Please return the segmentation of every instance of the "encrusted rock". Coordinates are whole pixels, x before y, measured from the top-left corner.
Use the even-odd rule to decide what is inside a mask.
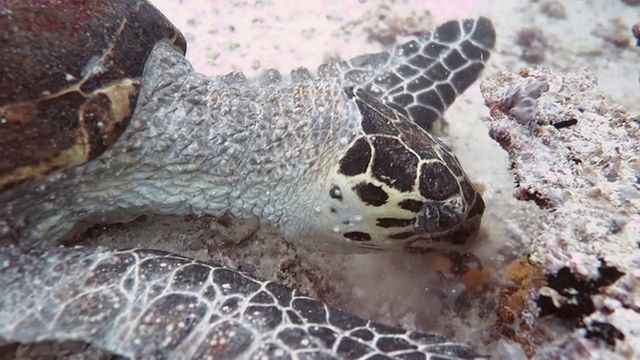
[[[532,264],[545,272],[546,282],[562,273],[568,279],[575,279],[575,284],[559,287],[565,299],[570,287],[578,292],[577,296],[590,307],[571,320],[514,319],[531,327],[514,339],[523,344],[525,349],[535,349],[538,358],[544,358],[545,354],[569,358],[590,358],[597,349],[599,355],[608,354],[613,358],[640,358],[640,271],[635,270],[640,266],[640,121],[620,106],[614,104],[598,92],[596,78],[586,70],[570,74],[558,74],[542,67],[515,73],[501,73],[484,82],[481,86],[484,98],[491,110],[491,116],[485,119],[491,135],[508,153],[515,180],[514,196],[521,201],[536,203],[539,212],[512,210],[504,214],[514,226],[512,242],[520,243]],[[583,284],[599,284],[603,281],[602,264],[615,269],[616,275],[596,289]],[[525,302],[523,313],[541,315],[538,306],[532,301]],[[543,290],[531,284],[528,300],[539,296]],[[566,326],[573,326],[573,331],[566,332]]]

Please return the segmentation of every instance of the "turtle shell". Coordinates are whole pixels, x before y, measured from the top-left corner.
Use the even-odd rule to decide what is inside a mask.
[[[144,0],[7,0],[0,8],[0,117],[0,191],[8,189],[19,183],[41,176],[56,170],[69,168],[86,162],[98,156],[117,140],[127,126],[135,109],[144,67],[151,50],[158,41],[167,41],[184,54],[186,50],[186,42],[183,36],[159,10]]]

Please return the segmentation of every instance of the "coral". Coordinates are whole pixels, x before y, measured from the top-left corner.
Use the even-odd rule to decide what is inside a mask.
[[[539,266],[532,263],[525,256],[517,259],[508,265],[505,271],[505,275],[510,284],[501,288],[498,295],[497,316],[496,322],[494,325],[496,330],[503,339],[507,339],[521,345],[525,353],[530,356],[534,354],[534,345],[530,339],[530,333],[532,329],[532,325],[523,314],[530,311],[530,306],[529,302],[533,300],[535,294],[541,287],[545,285],[543,273]]]
[[[511,87],[500,101],[500,110],[507,113],[523,124],[534,121],[538,118],[537,99],[545,92],[549,90],[549,85],[544,76],[540,78],[531,78],[525,86],[517,86]]]
[[[625,274],[612,267],[607,266],[605,262],[601,260],[602,264],[598,269],[599,275],[598,279],[582,279],[571,272],[568,267],[561,268],[557,273],[547,274],[546,279],[546,285],[540,292],[540,296],[538,297],[537,304],[540,309],[539,316],[554,315],[562,319],[572,320],[576,320],[581,323],[583,318],[596,310],[592,299],[592,295],[599,293],[601,289],[614,283]]]
[[[516,230],[508,242],[522,244],[531,263],[543,271],[547,285],[559,279],[573,279],[553,291],[541,290],[534,284],[523,286],[530,292],[502,291],[500,298],[499,316],[505,334],[509,324],[526,324],[530,328],[512,327],[514,334],[510,339],[519,342],[528,354],[535,344],[536,357],[542,358],[546,355],[586,358],[597,352],[615,357],[638,358],[640,354],[640,272],[636,270],[640,264],[640,159],[640,121],[620,106],[613,103],[598,92],[596,79],[587,70],[569,74],[558,74],[542,67],[515,73],[498,74],[481,84],[483,95],[491,110],[491,116],[485,119],[490,135],[508,152],[516,185],[513,195],[524,203],[520,210],[512,209],[505,213]],[[549,320],[537,317],[539,310],[533,300],[541,293],[552,295],[559,290],[566,294],[575,293],[582,303],[590,306],[589,311],[580,310],[572,320]],[[523,206],[530,202],[536,204],[537,209]],[[537,314],[532,322],[529,314]]]

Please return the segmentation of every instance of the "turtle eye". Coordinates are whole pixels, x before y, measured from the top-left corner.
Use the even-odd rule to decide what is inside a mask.
[[[330,190],[330,194],[331,198],[341,201],[343,200],[343,197],[342,192],[338,186],[335,185],[334,184]]]

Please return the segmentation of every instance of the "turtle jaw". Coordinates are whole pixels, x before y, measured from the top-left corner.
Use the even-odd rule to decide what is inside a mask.
[[[481,221],[485,208],[485,204],[480,194],[475,192],[472,199],[467,200],[470,206],[466,207],[460,207],[447,202],[426,204],[420,211],[415,224],[416,234],[422,233],[422,235],[411,241],[406,244],[405,248],[411,250],[437,249],[444,250],[449,250],[460,249],[474,242],[477,237],[481,225]]]
[[[426,203],[420,210],[417,215],[415,226],[417,233],[424,232],[429,237],[450,237],[452,243],[456,245],[465,243],[473,238],[477,234],[485,207],[482,197],[478,193],[474,193],[474,198],[465,200],[458,196],[444,201],[434,201]],[[464,206],[467,202],[471,206]]]
[[[429,234],[438,234],[448,232],[457,227],[463,221],[465,214],[465,210],[460,197],[443,201],[435,201],[427,202],[418,212],[415,225],[417,232],[423,231]]]

